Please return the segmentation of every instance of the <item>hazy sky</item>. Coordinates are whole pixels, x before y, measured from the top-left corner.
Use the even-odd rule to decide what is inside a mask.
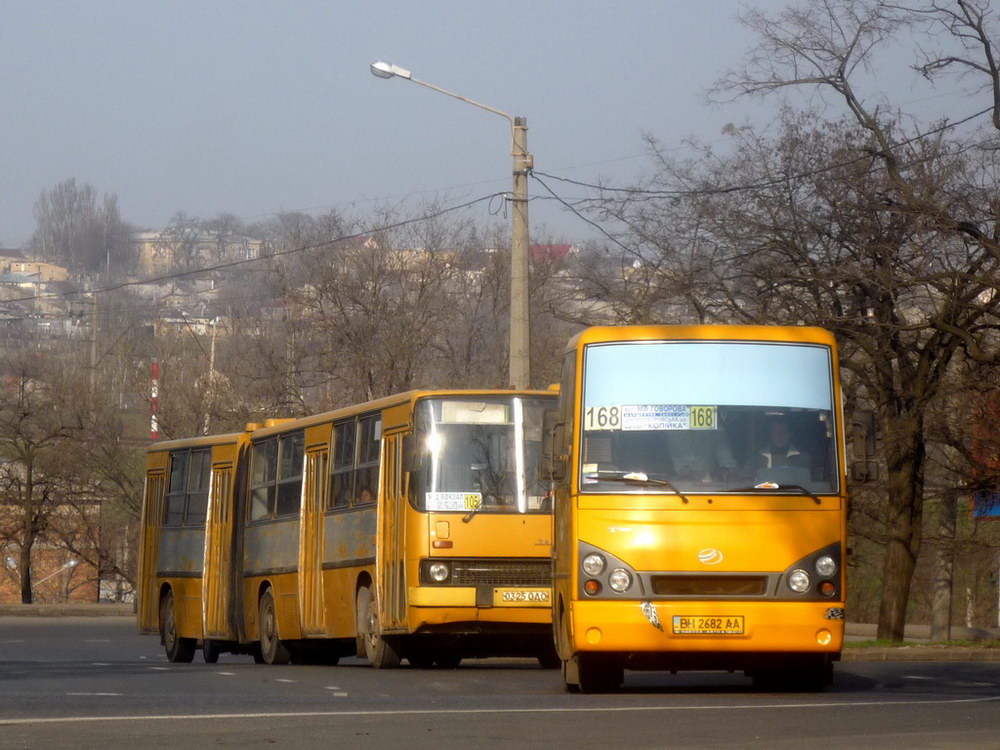
[[[507,0],[499,2],[425,0],[238,2],[231,0],[87,0],[2,0],[0,18],[0,245],[18,247],[34,230],[33,207],[41,191],[71,177],[117,196],[123,218],[145,228],[162,228],[178,210],[205,219],[225,211],[251,222],[291,209],[317,213],[334,207],[364,215],[375,205],[439,198],[448,206],[510,187],[510,131],[506,120],[401,79],[383,80],[371,76],[368,64],[380,58],[411,70],[415,77],[529,120],[528,144],[538,170],[591,182],[603,176],[622,183],[645,170],[644,131],[677,148],[691,132],[712,141],[726,122],[742,121],[751,103],[715,107],[705,104],[705,88],[744,55],[752,39],[736,22],[736,0]],[[533,199],[530,210],[533,238],[544,232],[576,241],[591,234],[587,225],[548,202]],[[478,205],[471,217],[488,221],[487,204]],[[778,0],[760,0],[753,5],[778,7]],[[542,193],[536,183],[528,182],[532,198]]]

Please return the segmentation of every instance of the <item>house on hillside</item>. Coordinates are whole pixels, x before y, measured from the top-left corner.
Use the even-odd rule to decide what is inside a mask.
[[[182,228],[169,228],[161,231],[140,232],[133,235],[132,240],[137,257],[139,274],[148,278],[156,277],[175,272],[252,259],[262,256],[263,241],[231,233],[218,233]]]

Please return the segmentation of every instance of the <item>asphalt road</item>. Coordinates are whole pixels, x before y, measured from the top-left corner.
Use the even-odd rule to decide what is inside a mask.
[[[157,638],[137,635],[131,618],[16,618],[0,618],[0,748],[197,748],[206,747],[381,748],[759,748],[1000,748],[1000,668],[996,662],[845,662],[837,665],[834,687],[820,694],[758,692],[740,673],[627,673],[623,690],[611,695],[566,694],[558,671],[545,671],[529,660],[468,661],[456,670],[373,670],[351,658],[337,667],[312,665],[256,666],[249,657],[222,656],[217,664],[167,664]]]

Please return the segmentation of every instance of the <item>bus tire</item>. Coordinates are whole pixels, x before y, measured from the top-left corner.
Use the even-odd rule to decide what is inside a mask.
[[[205,638],[202,650],[205,663],[212,664],[216,664],[222,651],[222,647],[220,641]]]
[[[618,662],[604,655],[583,652],[576,656],[580,691],[584,693],[601,693],[617,691],[624,679],[624,667]]]
[[[168,660],[173,663],[189,663],[193,661],[196,645],[196,639],[179,637],[177,631],[177,621],[174,598],[172,590],[168,590],[161,602],[160,613],[160,624],[161,638],[163,642]]]
[[[362,586],[358,591],[356,602],[357,606],[356,610],[357,632],[363,647],[363,653],[359,652],[359,656],[366,658],[371,666],[377,669],[386,668],[394,668],[400,664],[401,658],[399,654],[393,647],[380,633],[380,626],[376,612],[374,597],[371,590],[368,586]]]
[[[268,587],[261,596],[259,611],[259,634],[260,650],[263,661],[268,664],[288,664],[291,659],[290,651],[281,641],[278,634],[276,608],[272,589]]]
[[[554,644],[550,644],[543,647],[536,657],[541,668],[544,669],[557,669],[561,667],[563,663],[556,649]]]

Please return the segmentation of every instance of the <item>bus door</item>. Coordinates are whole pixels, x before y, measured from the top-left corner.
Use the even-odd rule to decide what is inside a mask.
[[[162,523],[166,473],[164,469],[148,472],[146,483],[143,510],[139,586],[138,590],[140,598],[139,623],[141,632],[156,633],[159,628],[159,603],[156,585],[160,540],[160,530]]]
[[[298,570],[298,593],[300,622],[303,636],[325,636],[323,577],[324,513],[328,484],[327,480],[329,469],[329,449],[324,445],[317,449],[307,451],[306,458],[305,483],[301,510]]]
[[[378,507],[379,514],[376,547],[376,567],[379,614],[383,631],[405,629],[406,622],[405,536],[407,500],[401,480],[402,435],[383,436],[380,486],[381,501]]]
[[[207,519],[203,573],[203,630],[205,639],[234,640],[238,637],[235,624],[231,619],[231,599],[234,593],[230,590],[232,555],[233,525],[233,468],[232,461],[213,465]]]

